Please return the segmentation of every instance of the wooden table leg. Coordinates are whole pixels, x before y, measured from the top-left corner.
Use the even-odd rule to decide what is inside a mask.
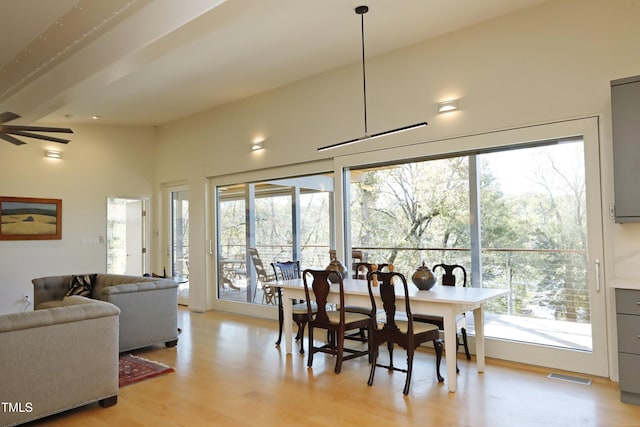
[[[476,358],[477,368],[478,372],[484,372],[485,368],[484,324],[484,320],[483,305],[481,305],[473,311],[474,315],[475,332],[476,354]]]
[[[447,376],[446,380],[449,392],[457,392],[457,351],[456,328],[456,312],[452,309],[443,317],[445,341],[445,357],[447,368]]]

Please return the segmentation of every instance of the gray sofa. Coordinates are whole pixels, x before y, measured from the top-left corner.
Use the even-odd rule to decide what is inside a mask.
[[[0,412],[0,426],[12,426],[98,401],[104,407],[116,404],[118,393],[118,318],[120,310],[115,305],[78,296],[67,297],[60,307],[21,313],[0,315]]]
[[[175,346],[178,341],[177,312],[177,291],[178,285],[175,281],[164,278],[133,276],[109,274],[97,274],[95,284],[91,294],[91,298],[112,303],[120,308],[120,326],[119,351],[122,352],[164,342],[168,347]],[[38,310],[59,305],[63,299],[73,275],[63,275],[38,278],[32,280],[34,287],[34,308]]]

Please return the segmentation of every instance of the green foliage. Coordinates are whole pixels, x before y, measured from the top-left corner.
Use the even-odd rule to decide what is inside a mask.
[[[528,148],[506,153],[490,153],[477,156],[479,174],[482,263],[482,287],[510,288],[512,297],[507,301],[497,300],[489,307],[493,312],[581,321],[589,321],[588,283],[586,265],[586,212],[582,142],[566,144]],[[469,156],[440,159],[353,171],[351,189],[351,226],[353,247],[363,248],[372,262],[394,263],[397,270],[409,276],[423,260],[428,265],[446,261],[460,263],[471,272]],[[509,168],[515,171],[510,174],[496,171]]]
[[[262,188],[269,187],[268,191],[261,191],[254,201],[255,229],[255,242],[264,264],[276,261],[287,261],[293,259],[292,198],[291,188],[262,184]],[[301,261],[302,265],[310,267],[319,267],[328,263],[328,252],[330,245],[330,237],[329,192],[308,190],[300,193],[300,239],[302,248]],[[230,258],[244,258],[246,251],[246,234],[247,236],[245,197],[245,185],[238,185],[227,188],[220,188],[217,217],[219,222],[219,245],[222,256]]]

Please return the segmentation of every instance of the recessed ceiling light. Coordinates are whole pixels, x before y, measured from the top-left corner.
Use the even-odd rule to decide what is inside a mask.
[[[98,115],[93,115],[92,118],[93,120],[97,120],[102,118],[102,116]]]

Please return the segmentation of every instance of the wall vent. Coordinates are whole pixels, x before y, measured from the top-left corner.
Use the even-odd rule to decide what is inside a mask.
[[[554,373],[550,373],[547,378],[553,379],[571,382],[574,383],[585,385],[591,385],[593,380],[589,379],[572,376]]]

